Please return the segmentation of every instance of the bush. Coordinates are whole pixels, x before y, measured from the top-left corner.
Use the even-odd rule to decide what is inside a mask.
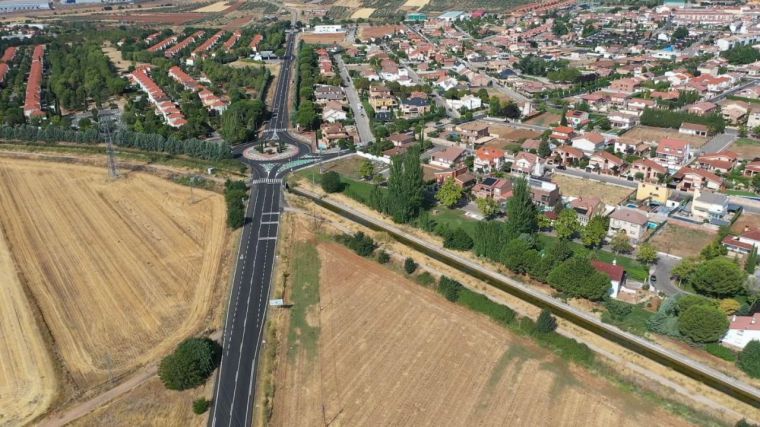
[[[320,180],[322,189],[327,193],[334,193],[342,191],[342,184],[340,179],[340,175],[334,171],[328,171],[322,175]]]
[[[463,229],[459,228],[455,230],[447,233],[444,237],[444,247],[449,249],[460,250],[470,250],[473,246],[474,243],[471,237],[463,230]]]
[[[718,309],[710,306],[700,305],[691,306],[691,307],[679,315],[678,324],[679,331],[694,342],[705,343],[718,341],[724,335],[728,328],[729,322],[725,315]]]
[[[541,345],[550,349],[564,359],[572,361],[585,366],[592,366],[594,359],[594,353],[587,345],[570,338],[561,335],[551,331],[550,333],[536,334],[535,337]]]
[[[753,378],[760,378],[760,341],[751,340],[738,355],[737,365],[746,373]]]
[[[728,258],[718,257],[699,264],[689,282],[697,292],[718,298],[731,297],[743,292],[746,278],[746,272]]]
[[[416,262],[411,258],[406,258],[404,264],[404,269],[407,274],[412,274],[416,270],[418,266]]]
[[[458,295],[458,303],[474,311],[484,314],[497,322],[501,324],[506,325],[512,322],[516,316],[513,310],[508,307],[493,301],[484,295],[478,293],[465,288],[460,288]]]
[[[705,350],[709,353],[715,356],[730,362],[734,362],[736,359],[736,354],[731,350],[717,343],[710,343],[705,346]]]
[[[174,390],[183,390],[196,387],[203,384],[217,366],[221,357],[221,348],[217,342],[207,338],[190,338],[179,344],[173,353],[165,357],[160,363],[158,374],[166,388]]]
[[[225,183],[225,188],[224,192],[227,209],[227,224],[230,228],[235,229],[243,226],[245,219],[245,205],[243,200],[247,198],[247,188],[244,181],[235,181],[227,180]]]
[[[360,256],[367,257],[371,255],[377,247],[373,239],[362,232],[357,232],[352,235],[345,234],[336,237],[336,240],[351,249]]]
[[[210,401],[204,398],[199,398],[193,402],[193,412],[198,415],[205,413],[208,409],[210,405]]]
[[[438,290],[446,299],[452,302],[456,302],[459,298],[459,295],[462,289],[464,289],[462,285],[458,282],[445,276],[442,276],[439,281]]]
[[[677,304],[678,313],[683,313],[693,306],[699,306],[697,305],[706,306],[717,307],[717,301],[712,300],[698,295],[683,295],[678,299]]]
[[[557,327],[557,323],[555,318],[551,315],[551,311],[547,309],[542,309],[538,318],[536,322],[536,331],[542,334],[550,333],[555,331]]]
[[[621,320],[625,318],[630,315],[633,310],[633,306],[625,302],[611,299],[604,303],[611,317],[616,320]]]
[[[415,279],[419,284],[427,287],[432,285],[436,282],[434,278],[430,273],[426,272],[421,273],[415,277]]]
[[[390,260],[390,256],[387,252],[383,250],[384,251],[380,251],[377,257],[377,261],[381,264],[385,264],[389,262]]]

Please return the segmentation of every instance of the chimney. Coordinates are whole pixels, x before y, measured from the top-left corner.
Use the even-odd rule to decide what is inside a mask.
[[[751,319],[751,322],[750,322],[753,326],[756,322],[756,317],[753,315]]]
[[[735,322],[736,320],[736,315],[733,315],[732,318],[732,322]]]
[[[750,227],[747,225],[744,226],[744,231],[745,233],[749,231],[750,231]]]
[[[617,263],[616,259],[617,258],[613,259],[612,264],[613,265],[617,265]]]

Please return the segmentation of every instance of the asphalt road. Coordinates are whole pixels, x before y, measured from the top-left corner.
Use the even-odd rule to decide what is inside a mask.
[[[374,139],[370,126],[370,123],[355,87],[340,54],[335,54],[334,59],[338,66],[343,83],[346,88],[346,95],[353,113],[354,119],[360,139],[359,145],[365,145],[373,141]]]
[[[280,162],[262,163],[240,157],[252,170],[251,193],[247,203],[245,218],[228,306],[224,330],[222,359],[218,374],[213,404],[208,423],[211,427],[251,426],[254,414],[253,409],[258,359],[264,345],[263,334],[270,291],[272,271],[275,258],[281,203],[282,178],[278,170],[292,158]],[[310,153],[310,148],[289,136],[286,130],[288,126],[288,90],[291,78],[291,64],[293,60],[294,36],[289,34],[286,49],[271,111],[272,115],[265,134],[268,139],[279,139],[299,147],[298,158]],[[234,148],[233,153],[238,156],[254,143],[249,143]]]

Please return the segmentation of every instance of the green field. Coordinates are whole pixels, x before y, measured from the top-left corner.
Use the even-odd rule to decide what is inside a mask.
[[[318,307],[319,301],[319,285],[320,263],[319,255],[314,245],[307,242],[298,242],[293,249],[292,262],[292,284],[291,303],[292,303],[288,342],[292,344],[288,351],[288,357],[294,357],[299,348],[303,348],[310,357],[316,355],[319,335],[319,327],[310,325],[307,319],[310,312]]]

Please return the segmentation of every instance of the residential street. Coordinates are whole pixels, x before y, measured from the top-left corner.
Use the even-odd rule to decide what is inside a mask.
[[[345,87],[346,95],[353,113],[356,126],[360,139],[359,145],[362,146],[368,144],[374,140],[370,125],[369,119],[366,114],[362,105],[361,100],[355,88],[352,80],[344,63],[340,54],[335,54],[334,59],[338,66],[343,83]]]
[[[460,116],[459,112],[448,107],[446,103],[444,98],[442,97],[434,90],[431,94],[435,101],[437,106],[446,110],[447,116],[453,118],[459,118]],[[415,84],[419,84],[421,79],[418,75],[412,68],[407,65],[406,61],[401,61],[401,66],[406,69],[410,77]]]
[[[738,137],[738,133],[736,129],[730,128],[726,128],[724,133],[716,135],[709,141],[700,149],[701,153],[712,153],[719,152],[724,150],[734,142]]]
[[[681,258],[661,252],[658,252],[658,261],[655,265],[655,269],[654,274],[656,278],[656,283],[652,284],[655,289],[662,292],[668,296],[686,292],[678,287],[675,283],[671,282],[670,277],[671,277],[673,268],[680,263]]]

